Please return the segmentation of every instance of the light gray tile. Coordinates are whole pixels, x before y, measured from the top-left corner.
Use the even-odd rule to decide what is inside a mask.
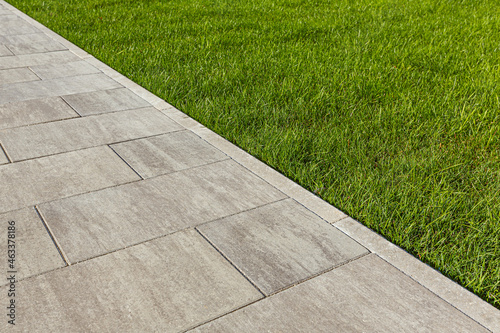
[[[4,9],[0,9],[0,15],[8,15],[12,14],[12,12],[8,10]]]
[[[6,56],[10,56],[14,54],[5,46],[3,45],[0,45],[0,57]]]
[[[16,300],[19,314],[16,325],[28,332],[178,332],[200,324],[243,306],[262,297],[255,289],[196,232],[189,230],[120,251],[17,283],[18,295]],[[7,320],[2,320],[2,327],[7,330]],[[1,288],[1,295],[7,295],[6,288]]]
[[[0,87],[0,104],[12,102],[47,97],[100,90],[109,89],[120,87],[120,84],[103,74],[92,74],[88,75],[61,78],[50,80],[44,80],[40,81],[19,83]]]
[[[40,210],[62,246],[71,262],[79,261],[160,236],[249,209],[284,198],[284,195],[234,162],[227,160],[134,183],[40,205]]]
[[[63,97],[77,112],[83,116],[132,109],[151,106],[150,104],[126,88],[122,88],[120,89],[116,89],[104,91],[98,91],[87,93],[64,96]]]
[[[62,45],[54,40],[43,42],[39,42],[22,44],[8,45],[9,49],[16,55],[31,54],[67,50],[67,48]]]
[[[144,178],[152,177],[168,173],[219,161],[228,158],[227,156],[188,130],[158,136],[119,143],[111,146],[128,164]]]
[[[242,332],[246,331],[263,332],[398,332],[488,332],[484,328],[424,288],[378,257],[372,254],[349,263],[317,277],[202,326],[190,332]]]
[[[13,161],[17,161],[80,149],[165,133],[181,129],[181,127],[157,110],[153,108],[146,108],[81,118],[76,118],[24,127],[13,128],[0,131],[0,141]]]
[[[30,68],[40,77],[45,80],[63,77],[84,75],[91,74],[96,74],[101,72],[98,69],[84,61],[79,61],[75,62],[71,62],[60,64],[52,64],[36,66]]]
[[[81,59],[73,53],[69,51],[57,51],[55,52],[46,53],[40,54],[30,54],[15,56],[10,56],[0,57],[0,69],[5,69],[31,66],[48,64],[53,63],[61,63],[78,61]]]
[[[54,40],[44,33],[33,33],[31,34],[18,35],[8,36],[0,36],[0,44],[9,45],[28,44],[32,43],[47,42]]]
[[[9,161],[2,148],[0,146],[0,165],[3,164],[9,163]]]
[[[16,271],[16,279],[21,279],[48,271],[66,265],[35,209],[31,207],[20,210],[0,214],[0,236],[2,240],[1,245],[2,253],[7,254],[8,245],[10,245],[10,250],[14,250],[15,260],[9,263],[6,258],[3,262],[2,272],[12,271]],[[7,280],[1,279],[1,285],[7,284]],[[11,233],[15,237],[8,238],[9,230],[9,226]]]
[[[40,32],[40,31],[30,24],[14,15],[4,15],[0,21],[0,35],[16,35],[33,33]]]
[[[14,69],[10,69],[0,70],[0,87],[3,85],[22,82],[36,81],[41,79],[28,68],[16,68]]]
[[[3,129],[28,125],[70,118],[78,117],[78,114],[59,97],[51,97],[47,98],[31,100],[20,102],[8,103],[0,106],[0,130]]]
[[[129,182],[140,179],[109,147],[98,147],[89,149],[46,157],[22,162],[0,165],[0,184],[2,184],[2,191],[0,191],[0,212],[5,212],[47,201],[53,200]]]
[[[278,202],[199,226],[198,229],[237,267],[267,295],[274,293],[355,258],[368,253],[366,249],[344,234],[293,200],[289,199]]]

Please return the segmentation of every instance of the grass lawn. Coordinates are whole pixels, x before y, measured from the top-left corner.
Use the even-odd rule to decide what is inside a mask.
[[[137,0],[7,0],[12,4],[162,98],[424,261],[500,309],[500,2],[493,0],[340,0],[335,1],[281,0],[238,1],[214,0],[141,1]]]

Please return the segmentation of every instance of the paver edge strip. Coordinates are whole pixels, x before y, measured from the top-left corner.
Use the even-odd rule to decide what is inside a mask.
[[[371,251],[378,254],[385,260],[450,304],[491,331],[500,333],[500,311],[491,305],[409,254],[353,219],[354,224],[346,225],[346,220],[353,220],[344,213],[281,174],[180,111],[165,101],[103,63],[88,53],[3,0],[0,3],[53,39],[60,43],[77,56],[99,69],[104,73],[148,102],[180,125],[190,130],[266,181],[339,229],[366,247]],[[379,246],[366,245],[377,242]]]

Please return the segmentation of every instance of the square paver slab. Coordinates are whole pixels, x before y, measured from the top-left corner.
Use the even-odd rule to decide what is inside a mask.
[[[206,324],[191,332],[365,332],[451,332],[489,332],[480,325],[372,253],[317,277]]]
[[[135,172],[131,169],[108,147],[100,147],[94,148],[15,163],[0,165],[0,184],[2,184],[2,191],[0,191],[0,212],[5,212],[47,201],[53,200],[129,182],[140,179]]]
[[[128,164],[144,178],[147,178],[202,165],[211,163],[229,158],[229,157],[190,131],[180,131],[158,136],[119,143],[111,146]]]
[[[159,111],[151,107],[151,108],[133,110],[87,117],[82,117],[24,127],[19,127],[0,131],[0,141],[13,161],[17,161],[80,149],[160,134],[182,129],[182,127],[164,115]]]
[[[88,63],[84,61],[78,61],[76,62],[69,62],[61,64],[49,64],[45,65],[33,66],[31,68],[39,77],[45,80],[63,77],[84,75],[91,74],[96,74],[102,72],[96,68]]]
[[[15,327],[26,332],[180,332],[234,310],[261,298],[261,294],[198,234],[191,229],[149,242],[17,283],[18,295],[16,299],[18,316]],[[0,289],[3,300],[7,294],[5,287]],[[8,330],[7,320],[3,320],[1,326]]]
[[[283,194],[250,172],[231,160],[224,161],[148,179],[143,181],[47,203],[39,206],[40,211],[72,263],[80,261],[206,222],[285,198]]]
[[[147,101],[138,96],[128,89],[124,88],[116,89],[78,94],[63,96],[67,103],[73,107],[80,115],[84,116],[110,112],[134,109],[151,106]]]
[[[2,264],[3,272],[14,271],[17,280],[21,279],[55,269],[66,265],[35,209],[31,207],[20,210],[0,214],[0,235],[2,240],[1,245],[1,250],[6,256]],[[13,262],[9,263],[7,260],[8,249],[15,251],[12,253],[15,257]],[[2,279],[1,285],[6,285],[9,281]],[[10,226],[10,235],[15,235],[8,239],[9,230]],[[10,264],[14,265],[9,267]]]
[[[65,119],[78,117],[78,114],[59,97],[50,97],[48,98],[38,99],[4,104],[0,106],[0,130],[8,128],[18,127],[28,125]]]
[[[287,199],[206,224],[199,226],[199,231],[254,283],[264,294],[269,295],[360,256],[369,253],[366,249],[350,238],[293,200]]]
[[[28,68],[17,68],[11,69],[0,70],[0,86],[9,84],[22,82],[35,81],[40,80],[40,78]]]
[[[69,94],[116,88],[122,86],[104,74],[92,74],[79,76],[58,78],[57,79],[26,82],[13,84],[6,86],[0,86],[0,104],[46,97],[59,96]]]
[[[8,56],[0,57],[0,69],[5,69],[31,66],[47,64],[54,63],[59,63],[72,62],[81,60],[78,56],[73,53],[69,51],[58,51],[54,52],[39,54],[30,54],[14,56]]]

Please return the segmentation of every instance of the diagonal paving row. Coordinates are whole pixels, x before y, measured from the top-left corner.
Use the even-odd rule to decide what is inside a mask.
[[[320,217],[321,213],[311,208],[308,200],[302,200],[261,178],[261,169],[242,166],[235,156],[233,146],[222,151],[207,138],[201,125],[191,126],[185,115],[177,117],[180,112],[0,0],[0,229],[2,253],[7,254],[7,242],[15,225],[16,258],[13,268],[2,259],[4,272],[14,271],[16,283],[5,279],[0,285],[0,301],[3,307],[15,301],[14,313],[9,308],[0,325],[0,331],[41,332],[175,332],[193,329],[202,332],[364,332],[488,332],[497,329],[496,311],[481,305],[488,315],[484,322],[477,322]],[[340,218],[345,215],[329,206]]]

